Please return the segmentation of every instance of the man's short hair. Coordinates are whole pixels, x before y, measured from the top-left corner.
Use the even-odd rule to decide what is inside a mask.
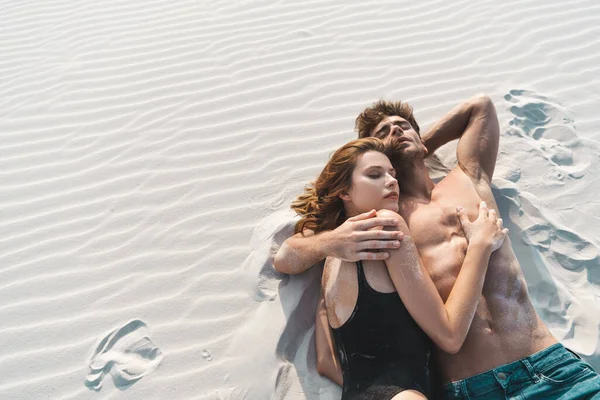
[[[407,120],[412,126],[415,131],[420,135],[420,129],[414,117],[412,108],[408,103],[400,101],[392,102],[380,99],[370,107],[366,108],[356,119],[355,124],[355,130],[357,130],[360,138],[369,137],[373,129],[384,119],[391,116],[399,116]]]

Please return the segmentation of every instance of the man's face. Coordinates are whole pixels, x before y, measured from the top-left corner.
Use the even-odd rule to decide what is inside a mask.
[[[404,159],[409,160],[419,156],[424,157],[426,150],[418,134],[407,120],[399,116],[391,116],[384,119],[371,131],[370,136],[384,140],[385,142],[394,141],[402,153]]]

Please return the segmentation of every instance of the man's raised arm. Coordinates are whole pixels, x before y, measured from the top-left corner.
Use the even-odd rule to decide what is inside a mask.
[[[456,107],[436,123],[423,135],[422,139],[430,155],[438,148],[455,139],[460,139],[457,149],[457,159],[462,170],[477,181],[485,181],[490,184],[495,166],[499,143],[499,127],[495,108],[490,98],[485,95],[477,95]]]
[[[349,218],[341,225],[332,231],[326,231],[315,234],[310,230],[305,230],[303,235],[299,233],[287,239],[277,253],[274,259],[274,267],[279,272],[289,274],[300,274],[316,263],[327,257],[334,257],[346,261],[371,260],[382,260],[388,258],[390,254],[379,250],[389,248],[398,248],[403,237],[403,233],[399,231],[388,231],[372,228],[383,227],[396,227],[398,222],[394,219],[377,217],[375,210]]]

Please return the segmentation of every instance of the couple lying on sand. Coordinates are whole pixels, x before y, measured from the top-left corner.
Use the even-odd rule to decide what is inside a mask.
[[[350,142],[335,152],[319,177],[291,206],[302,217],[296,226],[296,234],[284,243],[275,257],[275,268],[280,272],[298,274],[326,257],[316,328],[318,371],[343,386],[342,399],[387,400],[440,398],[449,399],[600,399],[600,376],[577,355],[561,345],[537,315],[529,298],[523,274],[497,212],[497,207],[490,187],[499,145],[499,127],[494,105],[487,96],[477,96],[455,108],[421,137],[410,106],[405,103],[380,101],[360,114],[356,121],[360,139]],[[430,177],[423,159],[453,139],[458,139],[457,155],[458,165],[436,185]]]

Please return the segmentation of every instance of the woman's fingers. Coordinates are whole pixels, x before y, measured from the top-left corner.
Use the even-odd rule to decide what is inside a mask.
[[[502,218],[499,218],[496,220],[496,224],[499,230],[502,230],[503,228],[503,222]]]
[[[463,227],[469,224],[471,222],[470,221],[463,207],[461,206],[459,206],[456,208],[459,219]]]
[[[487,205],[485,201],[482,201],[479,206],[479,214],[478,218],[484,218],[488,216],[488,210]]]

